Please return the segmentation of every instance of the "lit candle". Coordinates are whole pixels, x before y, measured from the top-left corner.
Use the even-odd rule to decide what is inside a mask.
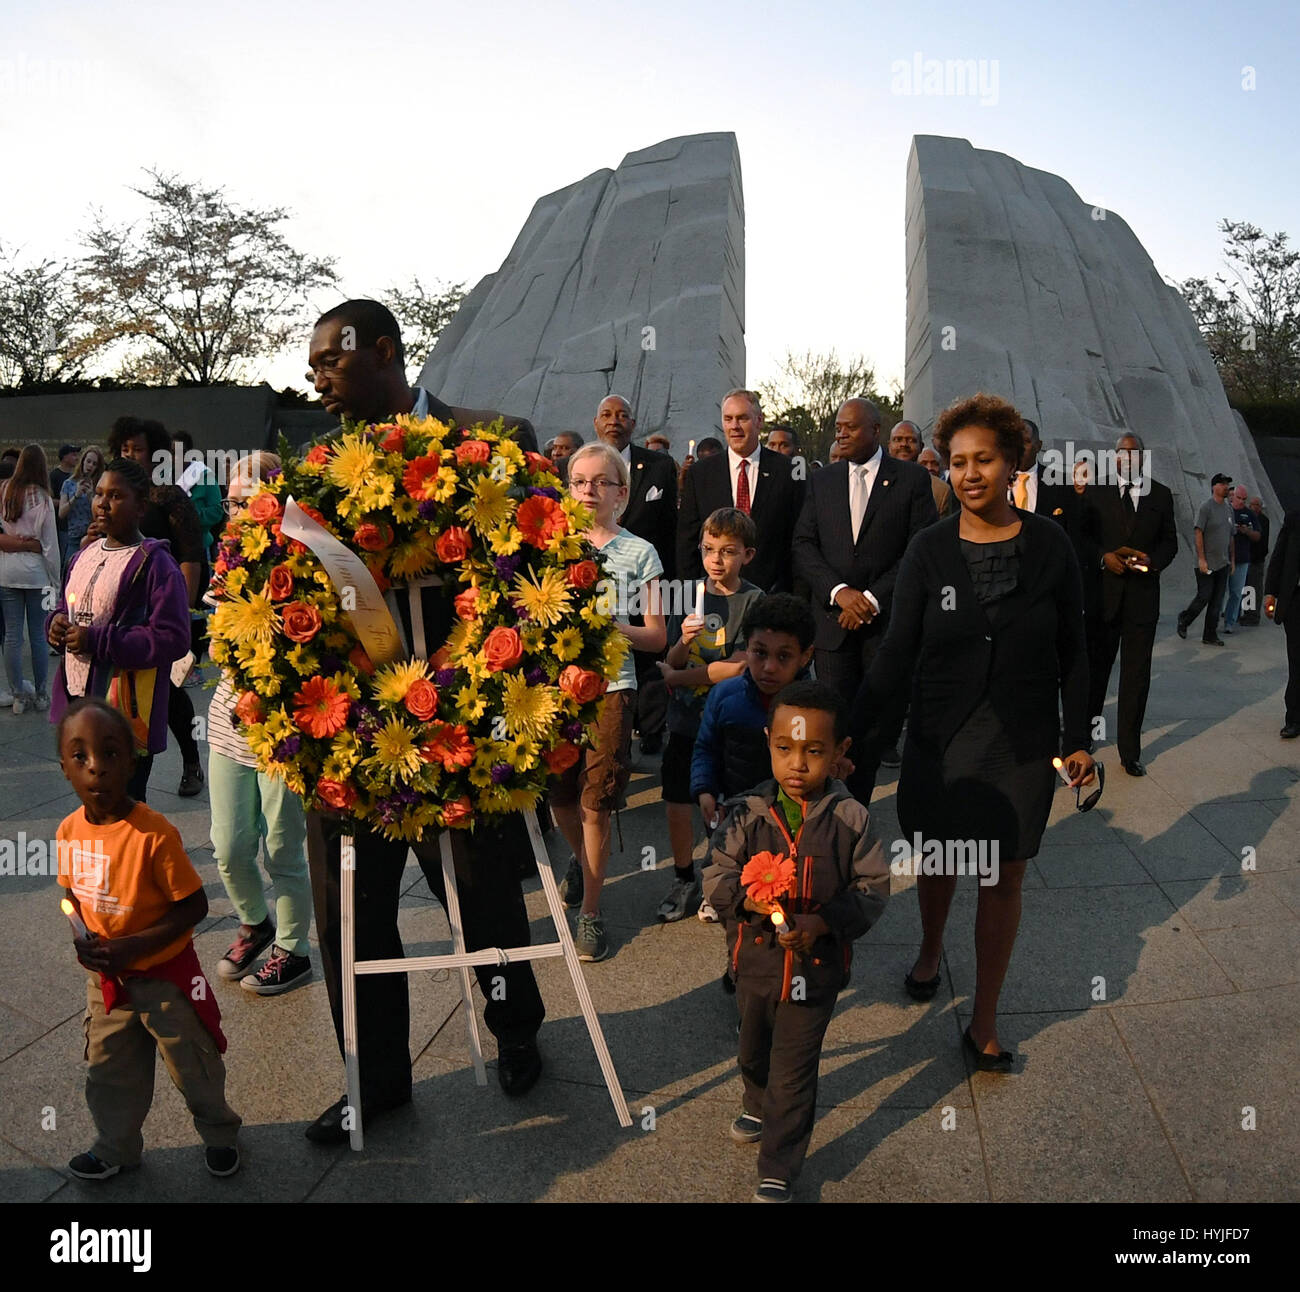
[[[65,898],[60,901],[60,908],[70,921],[78,938],[85,939],[88,935],[88,928],[80,918],[74,905],[69,899]]]
[[[695,450],[695,439],[690,439],[688,447],[688,456],[694,456]]]
[[[1052,762],[1053,766],[1057,771],[1063,781],[1068,787],[1072,786],[1071,778],[1062,760],[1058,757],[1053,757]]]
[[[786,924],[786,920],[782,910],[778,903],[774,908],[769,917],[775,928],[779,933],[783,930]]]
[[[701,580],[697,586],[696,597],[694,611],[694,617],[698,619],[702,619],[703,615],[705,591],[706,586],[705,581]]]

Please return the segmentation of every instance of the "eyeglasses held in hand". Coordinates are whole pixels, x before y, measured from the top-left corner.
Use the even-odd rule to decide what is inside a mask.
[[[1081,785],[1075,787],[1076,801],[1076,810],[1080,812],[1086,812],[1094,808],[1101,796],[1104,788],[1105,773],[1104,766],[1101,762],[1094,762],[1093,767],[1096,777],[1096,787],[1089,793],[1087,798],[1079,801],[1085,787]]]

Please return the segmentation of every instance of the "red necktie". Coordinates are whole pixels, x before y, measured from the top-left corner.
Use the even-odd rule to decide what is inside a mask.
[[[747,475],[748,462],[743,458],[739,466],[739,474],[736,492],[736,508],[746,515],[750,514],[751,506],[750,490]]]

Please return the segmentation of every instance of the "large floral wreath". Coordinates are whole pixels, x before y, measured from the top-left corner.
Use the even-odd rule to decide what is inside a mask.
[[[266,478],[224,530],[213,578],[218,605],[210,624],[211,654],[235,685],[237,718],[261,770],[281,778],[312,806],[357,818],[391,838],[418,839],[430,827],[470,827],[479,815],[515,812],[535,805],[548,777],[571,767],[629,646],[601,603],[601,558],[580,532],[592,522],[589,511],[561,492],[550,460],[519,448],[499,422],[455,430],[433,419],[398,418],[383,425],[349,424]],[[280,531],[287,498],[364,561],[380,590],[437,575],[454,605],[454,627],[432,657],[372,664],[348,611],[355,608],[311,549]]]

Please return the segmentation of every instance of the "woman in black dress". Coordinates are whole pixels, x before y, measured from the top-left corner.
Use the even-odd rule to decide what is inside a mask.
[[[1014,406],[982,393],[950,407],[939,417],[932,440],[950,463],[950,482],[961,510],[915,536],[900,567],[888,630],[858,701],[878,712],[881,700],[913,681],[911,711],[898,791],[898,817],[906,838],[942,843],[946,860],[970,855],[948,845],[968,840],[997,860],[997,883],[979,887],[975,937],[977,970],[973,1017],[962,1042],[980,1069],[1009,1070],[1014,1056],[1000,1049],[995,1011],[1019,925],[1022,880],[1027,861],[1037,853],[1059,779],[1051,759],[1063,751],[1071,785],[1087,784],[1095,776],[1088,746],[1088,679],[1079,567],[1068,536],[1052,519],[1016,510],[1008,496],[1022,450],[1022,421]],[[916,878],[924,940],[905,985],[913,998],[930,999],[938,989],[944,927],[956,885],[955,865],[944,873]],[[1064,747],[1058,701],[1064,713]]]

